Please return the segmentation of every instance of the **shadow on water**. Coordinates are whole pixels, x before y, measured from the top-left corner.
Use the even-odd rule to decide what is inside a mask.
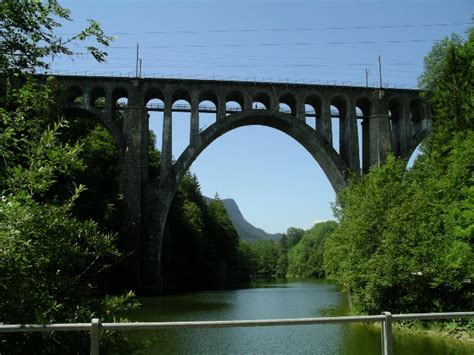
[[[132,321],[187,321],[253,319],[298,318],[347,315],[349,307],[348,295],[335,283],[325,280],[259,280],[253,282],[251,288],[244,289],[198,292],[179,295],[141,298],[142,308],[127,315]],[[147,339],[151,345],[140,354],[330,354],[380,355],[380,329],[373,325],[357,324],[330,324],[324,325],[261,327],[255,328],[197,329],[170,329],[158,331],[144,331],[131,334],[136,339]],[[418,335],[394,333],[395,354],[431,355],[452,354],[474,354],[474,348],[455,341]]]

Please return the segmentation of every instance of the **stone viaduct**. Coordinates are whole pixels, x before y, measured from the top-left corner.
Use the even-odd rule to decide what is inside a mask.
[[[140,287],[157,285],[160,278],[160,259],[164,230],[169,209],[180,180],[200,153],[215,140],[225,133],[242,126],[263,125],[282,131],[296,140],[311,154],[323,170],[336,191],[345,186],[349,176],[363,174],[372,166],[380,164],[390,152],[407,160],[416,147],[428,133],[431,125],[431,108],[421,99],[419,90],[397,89],[383,89],[343,86],[255,82],[173,79],[153,79],[75,76],[57,76],[58,80],[67,91],[66,113],[70,115],[94,117],[105,125],[115,140],[120,154],[121,169],[120,186],[128,212],[130,231],[125,237],[124,247],[133,254],[127,268],[128,276]],[[149,110],[163,111],[163,134],[161,138],[161,162],[159,178],[150,180],[148,170]],[[181,155],[172,157],[172,116],[175,111],[190,111],[189,144]],[[199,112],[215,112],[216,122],[203,130],[199,129]],[[306,117],[315,117],[315,127],[306,124]],[[338,136],[331,130],[335,119],[339,125]],[[180,99],[188,103],[177,107],[172,105]],[[127,98],[126,106],[117,105],[118,100]],[[118,109],[123,111],[122,122],[117,120]],[[338,151],[333,146],[333,140],[339,140]],[[211,107],[201,105],[203,101],[212,103]]]

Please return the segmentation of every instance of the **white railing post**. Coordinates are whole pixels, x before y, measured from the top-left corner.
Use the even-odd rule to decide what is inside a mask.
[[[90,354],[93,355],[99,355],[100,347],[100,339],[99,341],[100,335],[100,320],[97,318],[93,318],[91,322],[91,337]]]
[[[382,322],[382,330],[381,334],[382,338],[381,337],[382,354],[385,355],[393,355],[393,346],[392,323],[392,314],[389,312],[381,312],[383,313],[381,314],[385,316],[385,318]]]

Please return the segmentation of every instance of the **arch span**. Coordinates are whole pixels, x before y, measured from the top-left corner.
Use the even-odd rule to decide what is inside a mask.
[[[278,130],[292,137],[308,151],[322,168],[336,192],[347,184],[348,169],[347,165],[335,150],[321,137],[310,128],[302,122],[295,120],[294,116],[286,113],[276,112],[269,110],[251,110],[253,111],[237,112],[232,114],[223,122],[217,122],[201,133],[198,140],[192,144],[188,146],[176,162],[171,168],[164,180],[162,184],[171,183],[166,179],[170,179],[178,183],[192,164],[202,151],[218,138],[228,132],[240,127],[254,125],[260,125],[270,127]]]
[[[64,113],[66,117],[75,117],[73,116],[91,118],[104,125],[112,136],[119,151],[122,152],[124,146],[122,133],[112,120],[104,119],[104,116],[100,110],[94,107],[91,107],[88,109],[83,108],[82,105],[70,104],[66,106]]]
[[[233,113],[224,120],[218,121],[199,134],[198,139],[188,146],[159,182],[152,183],[150,193],[155,196],[152,210],[148,211],[148,239],[145,246],[148,256],[147,260],[143,260],[145,277],[153,279],[159,278],[160,273],[159,269],[164,230],[170,206],[179,183],[184,175],[203,150],[224,134],[238,128],[253,125],[259,125],[273,128],[287,134],[303,146],[313,157],[321,167],[336,192],[347,185],[349,170],[348,166],[327,141],[304,122],[296,119],[293,115],[270,110],[257,109],[253,110]]]

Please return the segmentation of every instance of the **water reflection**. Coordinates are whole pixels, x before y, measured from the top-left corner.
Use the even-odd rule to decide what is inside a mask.
[[[130,319],[145,321],[183,321],[212,320],[294,318],[345,315],[348,310],[348,296],[334,283],[324,280],[309,280],[289,282],[285,280],[254,283],[253,288],[228,291],[199,292],[180,295],[141,298],[142,308],[129,315]],[[135,334],[138,338],[145,337],[152,340],[149,348],[140,353],[145,354],[310,354],[350,354],[363,355],[380,354],[380,330],[373,326],[360,324],[340,325],[325,325],[285,326],[250,328],[202,329],[147,331]],[[473,354],[474,348],[451,341],[430,337],[395,334],[395,354],[434,354]]]

